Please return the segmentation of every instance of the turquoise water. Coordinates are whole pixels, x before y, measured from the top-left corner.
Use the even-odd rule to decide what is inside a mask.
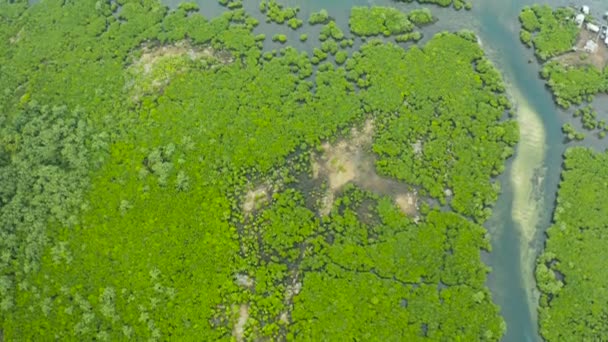
[[[561,127],[564,122],[572,122],[569,111],[558,110],[538,74],[540,69],[531,50],[524,47],[519,41],[519,31],[518,14],[523,6],[538,2],[534,0],[475,0],[474,9],[469,12],[431,7],[439,22],[423,30],[427,39],[437,32],[447,30],[471,29],[478,33],[485,51],[501,70],[509,87],[509,92],[516,105],[516,118],[520,123],[522,136],[516,154],[509,162],[506,172],[497,179],[502,185],[503,191],[494,209],[494,215],[485,225],[492,237],[492,252],[483,254],[484,261],[493,268],[488,279],[488,284],[507,324],[507,332],[502,341],[524,342],[541,340],[538,334],[536,315],[537,296],[533,276],[534,261],[544,242],[544,232],[550,224],[561,170],[562,156],[565,147]],[[343,0],[339,1],[317,0],[282,0],[283,5],[300,7],[299,17],[306,20],[311,12],[325,8],[344,30],[348,31],[348,16],[352,5],[383,5],[406,9],[423,7],[417,4],[398,4],[390,0]],[[259,16],[260,24],[256,29],[256,33],[264,33],[269,37],[276,33],[287,34],[289,44],[299,49],[310,50],[315,43],[313,38],[303,44],[298,36],[306,30],[314,38],[320,27],[304,27],[295,32],[285,25],[267,24],[264,17]],[[214,0],[197,0],[205,17],[214,17],[224,9]],[[608,143],[589,137],[584,143],[603,150]],[[600,0],[585,1],[599,14],[605,11]],[[245,1],[245,6],[250,13],[259,14],[257,1]],[[283,46],[267,39],[265,49],[274,49]],[[600,98],[595,102],[608,110],[608,98]],[[566,0],[551,1],[552,6],[567,5]],[[181,0],[164,0],[170,6],[175,6]],[[608,118],[608,111],[600,111],[600,115]],[[355,47],[363,43],[357,39]]]

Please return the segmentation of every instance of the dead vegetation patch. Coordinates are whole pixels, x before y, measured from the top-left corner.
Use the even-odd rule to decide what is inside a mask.
[[[352,183],[368,191],[392,197],[404,213],[409,216],[415,216],[418,211],[416,192],[409,191],[408,185],[379,176],[375,169],[375,159],[371,149],[375,127],[373,120],[369,118],[361,128],[353,128],[349,138],[341,140],[333,144],[327,143],[322,144],[323,152],[317,158],[313,158],[312,165],[313,178],[317,179],[321,177],[327,181],[327,191],[318,203],[319,213],[322,217],[328,215],[331,211],[336,194],[348,183]]]
[[[174,44],[161,46],[148,44],[142,45],[138,51],[132,55],[133,61],[128,69],[128,73],[131,77],[127,83],[127,89],[133,92],[132,99],[137,102],[143,94],[161,92],[170,82],[172,78],[189,70],[195,67],[200,68],[213,68],[234,62],[234,58],[228,51],[216,50],[209,46],[192,46],[186,41],[181,41]]]
[[[258,187],[247,192],[244,199],[242,206],[243,212],[249,214],[258,209],[262,206],[269,202],[270,199],[269,195],[269,191],[268,186],[262,185]]]

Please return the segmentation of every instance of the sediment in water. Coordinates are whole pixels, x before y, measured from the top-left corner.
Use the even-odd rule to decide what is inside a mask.
[[[523,284],[528,296],[531,317],[536,318],[537,299],[535,293],[534,268],[537,251],[535,249],[533,243],[539,233],[538,226],[543,210],[542,184],[546,174],[544,163],[547,147],[544,127],[539,114],[534,111],[522,95],[515,90],[513,94],[518,106],[517,115],[520,131],[520,140],[512,167],[511,178],[511,183],[513,191],[512,218],[520,233],[521,253],[521,267]]]

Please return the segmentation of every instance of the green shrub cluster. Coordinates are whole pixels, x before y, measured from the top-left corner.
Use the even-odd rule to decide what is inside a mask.
[[[330,19],[328,12],[324,9],[323,9],[318,12],[315,12],[311,13],[310,18],[309,16],[308,23],[311,25],[322,24],[326,24]]]
[[[583,133],[577,131],[571,124],[567,123],[562,126],[562,132],[565,134],[568,141],[576,140],[579,141],[584,140],[585,136]]]
[[[564,7],[553,10],[549,5],[535,5],[531,7],[524,7],[521,12],[519,17],[522,27],[520,34],[522,42],[535,49],[535,53],[541,60],[545,60],[571,50],[575,43],[580,29],[579,29],[574,21],[574,17],[575,13],[573,9]]]
[[[266,14],[267,18],[267,22],[274,22],[278,24],[282,24],[288,21],[288,24],[291,28],[296,29],[300,27],[303,23],[302,20],[296,18],[299,8],[295,8],[285,7],[277,2],[276,0],[262,0],[259,5],[259,8],[261,12]]]
[[[371,7],[352,7],[349,23],[350,29],[353,34],[360,36],[374,36],[382,34],[386,36],[405,33],[413,31],[415,26],[409,19],[407,14],[397,9],[390,7],[382,7],[375,6]]]
[[[448,7],[452,5],[454,9],[459,10],[463,8],[467,10],[471,10],[473,5],[471,1],[465,0],[393,0],[399,2],[403,2],[410,3],[416,1],[422,4],[432,4],[437,5],[443,7]]]
[[[595,67],[591,65],[581,66],[566,66],[556,61],[551,61],[543,66],[541,73],[542,77],[547,80],[547,84],[552,92],[558,105],[564,108],[568,108],[573,104],[580,104],[592,101],[595,94],[608,91],[608,73],[599,70]]]
[[[538,260],[536,271],[536,277],[541,296],[539,313],[541,334],[548,341],[570,341],[599,340],[608,335],[608,322],[605,318],[608,293],[605,287],[605,281],[608,277],[604,262],[608,257],[606,248],[607,238],[608,207],[606,203],[608,194],[608,153],[598,153],[586,148],[576,147],[566,151],[564,164],[554,217],[554,222],[547,232],[547,240],[545,250]]]

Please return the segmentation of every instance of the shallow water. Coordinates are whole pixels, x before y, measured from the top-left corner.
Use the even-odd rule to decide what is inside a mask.
[[[502,193],[494,209],[494,214],[485,225],[492,237],[492,252],[483,254],[484,261],[493,267],[488,279],[488,284],[507,324],[507,332],[502,341],[525,342],[539,340],[536,318],[537,299],[533,273],[535,259],[544,242],[544,231],[550,225],[561,168],[563,153],[566,147],[561,129],[562,123],[571,122],[579,129],[578,119],[571,119],[571,112],[558,109],[544,83],[538,76],[540,68],[531,50],[524,47],[519,40],[518,14],[523,6],[544,1],[540,0],[474,0],[474,9],[470,12],[430,7],[440,21],[422,30],[425,35],[423,42],[437,32],[458,30],[464,28],[472,29],[479,34],[484,50],[501,70],[508,85],[510,95],[516,104],[516,117],[521,127],[521,139],[514,157],[508,161],[506,172],[497,179],[502,185]],[[347,32],[350,7],[357,5],[385,5],[409,10],[423,6],[416,4],[395,3],[391,0],[281,0],[284,5],[300,7],[299,18],[306,20],[310,13],[325,8],[341,27]],[[288,44],[302,50],[311,50],[321,26],[309,27],[305,26],[297,31],[292,30],[285,25],[268,24],[258,10],[258,1],[244,1],[246,8],[260,20],[260,25],[256,29],[256,33],[265,33],[269,39],[275,33],[287,34]],[[223,10],[216,0],[197,0],[205,17],[213,17]],[[582,144],[603,150],[608,146],[608,138],[601,140],[588,136]],[[585,1],[598,18],[608,7],[601,0]],[[608,97],[599,97],[595,103],[600,105],[600,118],[608,119]],[[283,46],[267,39],[265,49],[274,49]],[[299,35],[305,31],[311,36],[308,42],[299,42]],[[573,4],[564,0],[553,0],[549,5],[556,6]],[[163,0],[170,6],[175,6],[181,0]],[[362,40],[356,39],[355,49],[361,44]]]

